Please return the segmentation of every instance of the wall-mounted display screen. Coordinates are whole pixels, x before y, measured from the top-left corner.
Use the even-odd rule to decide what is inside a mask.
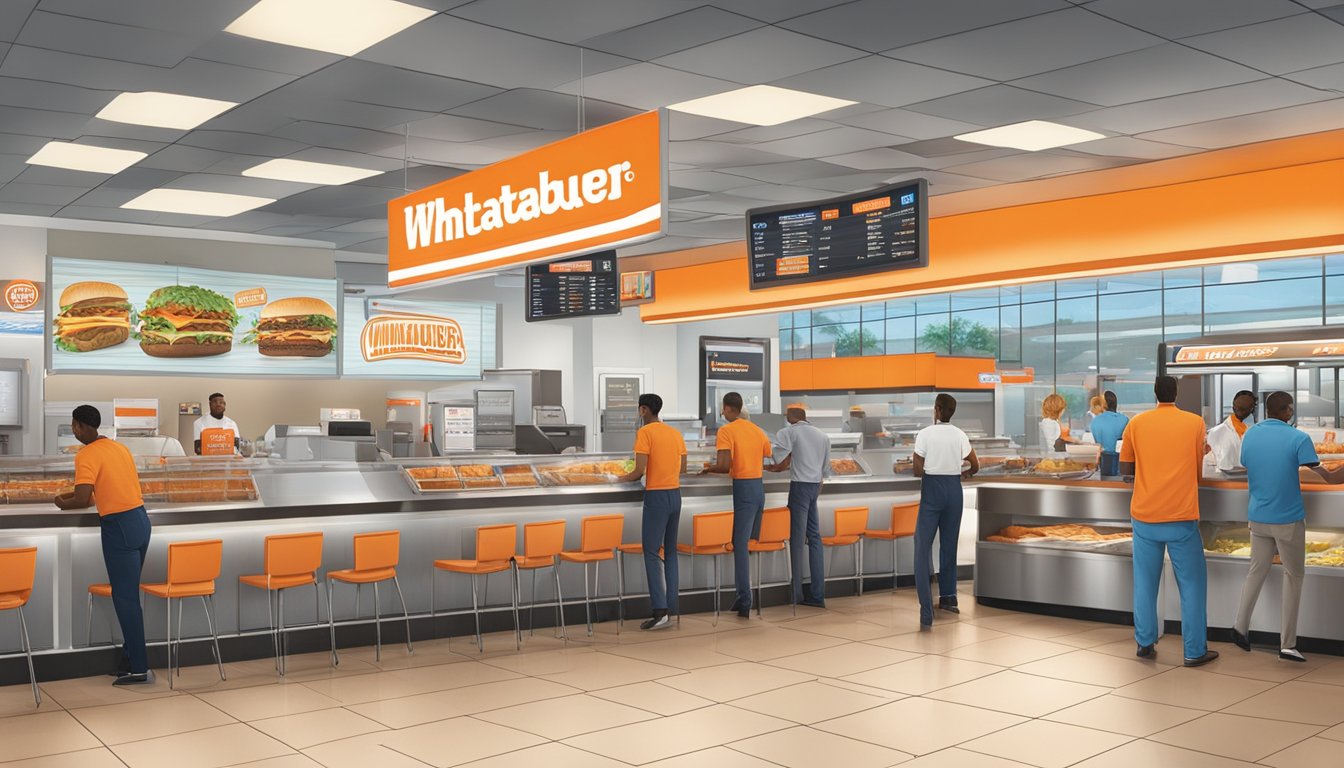
[[[350,295],[345,298],[344,323],[348,331],[343,340],[342,376],[421,380],[430,379],[480,379],[484,370],[496,367],[496,341],[497,309],[494,303],[427,301]]]
[[[338,371],[340,286],[335,279],[300,278],[174,266],[52,257],[47,308],[48,369],[54,372],[238,376],[300,375],[334,377]]]
[[[527,296],[526,321],[535,321],[573,317],[620,314],[619,276],[616,251],[604,251],[586,256],[527,267]]]
[[[620,300],[623,307],[645,303],[654,300],[654,271],[647,271],[625,272],[621,273],[620,280]]]
[[[749,210],[746,217],[751,289],[856,276],[875,272],[928,266],[927,217],[927,181],[918,179],[868,192],[804,204],[794,204]]]

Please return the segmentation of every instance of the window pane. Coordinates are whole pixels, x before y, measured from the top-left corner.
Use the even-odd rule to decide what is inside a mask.
[[[1344,275],[1332,275],[1325,278],[1326,323],[1333,324],[1344,323]]]
[[[792,313],[784,313],[778,316],[778,327],[782,330],[791,328],[793,324],[792,319]]]
[[[951,350],[952,355],[982,357],[996,357],[998,352],[998,328],[999,310],[996,306],[991,308],[954,312],[952,317]]]
[[[938,315],[921,315],[916,318],[916,329],[917,335],[916,352],[932,352],[942,355],[950,354],[951,342],[950,338],[949,315],[945,314]]]
[[[1233,284],[1207,285],[1204,290],[1204,326],[1207,334],[1236,330],[1281,328],[1320,324],[1322,315],[1322,277]]]
[[[861,306],[861,319],[866,322],[883,320],[886,316],[885,309],[885,304],[880,302],[873,304],[866,304]]]
[[[952,311],[956,312],[960,310],[985,308],[997,306],[999,302],[998,289],[986,289],[984,290],[968,291],[952,294],[950,298]]]
[[[1023,303],[1044,301],[1053,301],[1055,298],[1055,286],[1054,282],[1043,282],[1039,283],[1027,284],[1021,286],[1021,300]]]
[[[999,289],[999,299],[1001,305],[1021,303],[1021,286],[1001,286]]]
[[[1152,378],[1156,373],[1157,346],[1162,341],[1162,295],[1159,290],[1137,293],[1099,296],[1099,365],[1101,374],[1115,376],[1119,379],[1141,381],[1151,389]]]
[[[1055,354],[1055,306],[1053,302],[1039,302],[1022,305],[1021,325],[1022,365],[1035,369],[1035,378],[1037,382],[1049,385],[1053,383],[1055,372],[1054,362]]]
[[[862,331],[859,323],[837,323],[814,328],[813,336],[814,346],[814,357],[854,357],[862,355]]]
[[[793,327],[798,328],[802,328],[811,327],[812,323],[810,310],[802,310],[793,313]]]
[[[791,359],[798,360],[812,358],[811,334],[813,330],[809,327],[797,328],[781,334],[781,346],[791,350]]]
[[[1161,290],[1163,277],[1161,272],[1145,272],[1098,279],[1098,292],[1104,294],[1124,293],[1149,290]]]
[[[886,302],[886,317],[904,317],[916,315],[915,299],[897,299]]]
[[[1056,375],[1060,378],[1067,376],[1075,377],[1094,376],[1097,370],[1097,306],[1095,297],[1089,296],[1084,298],[1062,299],[1056,303]]]
[[[1098,281],[1094,278],[1087,279],[1062,281],[1056,283],[1056,298],[1061,299],[1094,296],[1098,291]]]
[[[1020,364],[1022,356],[1021,327],[1021,308],[1019,304],[1000,307],[1000,333],[999,356],[1000,361],[1007,363]]]
[[[1206,285],[1249,282],[1296,278],[1316,277],[1322,274],[1322,263],[1319,256],[1302,259],[1283,259],[1254,262],[1247,262],[1204,267],[1204,280]]]
[[[1330,275],[1344,275],[1344,254],[1335,254],[1333,255],[1328,255],[1324,257],[1325,274]]]
[[[1164,337],[1167,341],[1202,336],[1201,289],[1197,287],[1189,288],[1168,289],[1164,291]]]
[[[911,317],[890,318],[886,322],[886,337],[885,342],[886,354],[892,355],[899,354],[913,354],[915,350],[915,318]]]
[[[861,326],[862,355],[881,355],[885,353],[885,320],[880,320],[873,321],[864,321]]]
[[[1163,272],[1163,288],[1188,287],[1203,285],[1203,272],[1201,267],[1167,270]]]
[[[841,323],[855,323],[860,321],[860,311],[858,305],[849,305],[829,308],[812,310],[812,326],[820,326]]]
[[[949,311],[950,307],[950,298],[949,294],[936,294],[938,295],[919,296],[915,298],[916,305],[918,314],[924,314],[945,313]]]

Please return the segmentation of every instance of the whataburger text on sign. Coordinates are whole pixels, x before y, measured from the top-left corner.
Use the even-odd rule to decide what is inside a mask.
[[[663,111],[654,111],[596,128],[388,202],[389,254],[388,285],[393,288],[419,286],[575,254],[652,239],[666,231],[666,120]]]

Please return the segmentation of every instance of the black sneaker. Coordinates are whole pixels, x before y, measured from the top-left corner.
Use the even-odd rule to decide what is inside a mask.
[[[739,612],[744,609],[742,607],[742,602],[740,598],[735,599],[730,608],[730,612]]]
[[[1281,649],[1279,656],[1280,659],[1302,663],[1306,662],[1306,657],[1294,648],[1290,648],[1288,649]]]
[[[1146,659],[1153,658],[1156,656],[1155,646],[1151,644],[1144,646],[1138,646],[1136,653],[1137,657]]]
[[[750,619],[751,617],[751,609],[748,605],[744,607],[739,607],[737,610],[737,615],[739,618]]]
[[[1244,635],[1233,628],[1231,631],[1233,643],[1238,647],[1244,651],[1249,652],[1251,651],[1251,644],[1247,635]]]
[[[825,609],[826,605],[824,601],[820,601],[809,598],[801,601],[799,604],[804,606]]]
[[[147,685],[153,684],[155,680],[154,674],[152,670],[142,673],[129,673],[119,676],[113,683],[114,686],[124,686]]]
[[[939,607],[940,609],[953,614],[960,614],[959,608],[955,602],[941,601]]]
[[[1215,660],[1219,657],[1219,652],[1214,650],[1207,650],[1203,656],[1194,659],[1188,658],[1184,659],[1184,666],[1189,667],[1195,667],[1204,665]]]
[[[651,631],[663,629],[670,626],[670,615],[665,613],[663,614],[654,616],[640,624],[640,629],[646,631]]]

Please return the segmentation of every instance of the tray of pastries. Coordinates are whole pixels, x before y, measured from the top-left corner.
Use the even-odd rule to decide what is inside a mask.
[[[986,541],[1000,543],[1057,548],[1075,549],[1120,554],[1129,552],[1132,542],[1132,533],[1130,529],[1114,526],[1097,526],[1078,524],[1052,524],[1037,526],[1011,525],[1002,529],[997,533],[986,537]]]
[[[49,502],[56,496],[71,492],[75,489],[73,475],[22,475],[17,474],[9,476],[8,480],[0,484],[0,497],[10,504],[25,504]]]
[[[1326,431],[1323,436],[1323,440],[1314,444],[1317,455],[1340,454],[1344,454],[1344,444],[1340,444],[1337,440],[1336,432],[1332,431]]]
[[[405,468],[405,474],[410,480],[414,489],[418,491],[438,491],[461,490],[463,486],[456,469],[449,465],[440,465]]]
[[[494,466],[487,464],[466,464],[455,467],[461,480],[463,489],[498,488],[503,487],[503,483],[496,471]]]
[[[507,465],[497,467],[504,485],[508,487],[539,487],[539,482],[531,465],[525,464]]]
[[[977,456],[980,467],[980,475],[1001,475],[1022,473],[1029,469],[1030,465],[1027,459],[1016,456],[981,456]]]
[[[620,477],[633,469],[633,461],[612,461],[576,462],[572,463],[542,466],[537,469],[545,485],[552,486],[594,485],[615,483]]]
[[[837,476],[858,475],[864,474],[864,469],[855,458],[843,457],[830,459],[830,466],[832,474]]]
[[[1094,473],[1097,467],[1070,459],[1053,459],[1047,458],[1039,461],[1031,470],[1033,475],[1055,479],[1080,479],[1088,477]]]

